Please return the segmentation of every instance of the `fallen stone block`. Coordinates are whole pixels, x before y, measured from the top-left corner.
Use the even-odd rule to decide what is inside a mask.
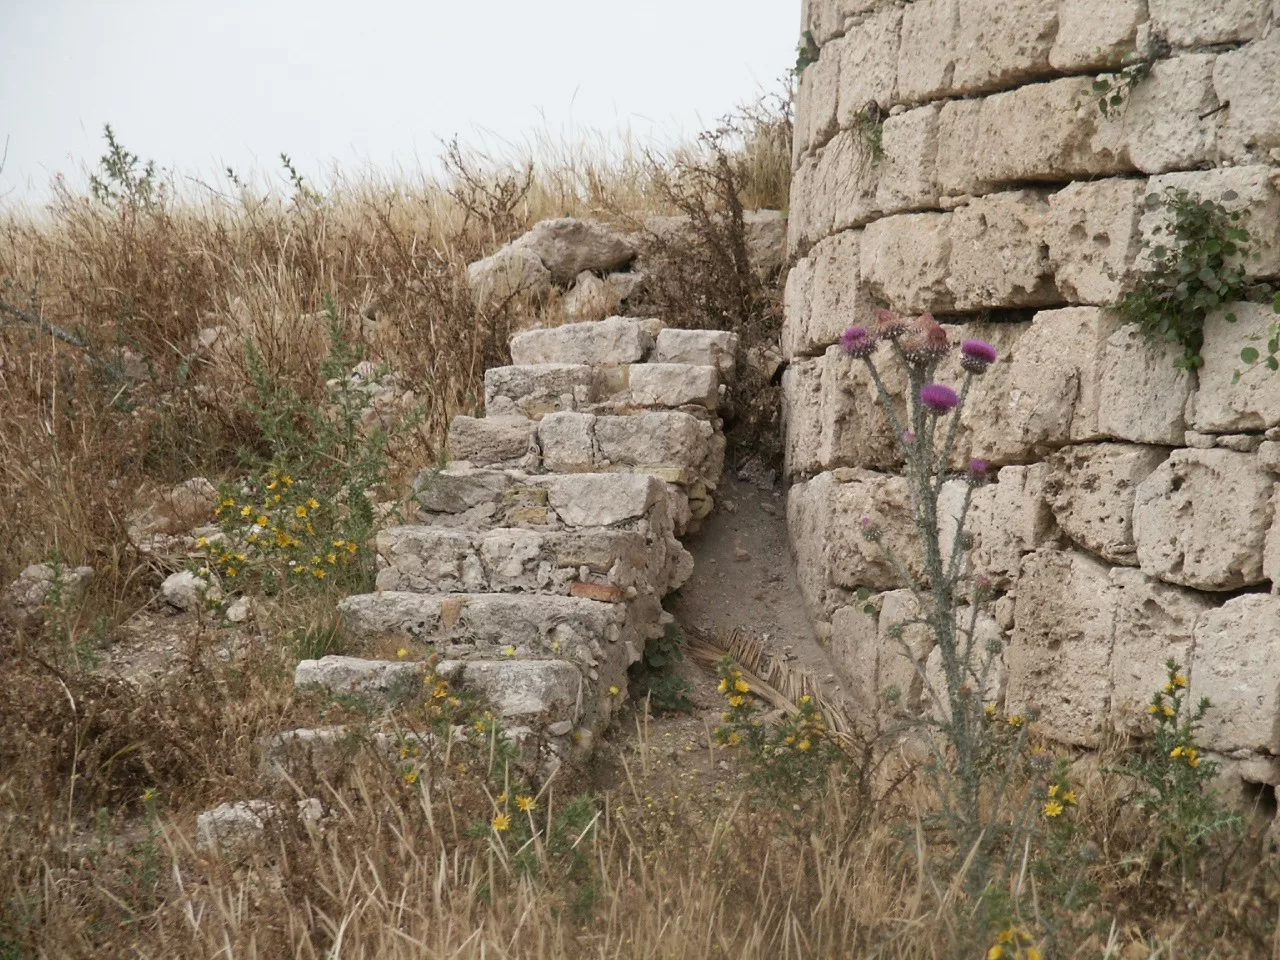
[[[476,691],[498,717],[527,724],[535,722],[555,724],[565,721],[575,723],[579,720],[586,695],[583,675],[575,664],[561,660],[500,660],[496,661],[441,661],[436,672],[455,686]]]
[[[568,324],[554,328],[522,332],[513,336],[510,347],[513,364],[583,364],[596,365],[638,363],[644,361],[654,346],[656,329],[661,327],[659,321],[614,317],[602,321]]]
[[[572,218],[561,218],[538,222],[532,229],[512,243],[511,249],[530,252],[543,264],[554,282],[567,286],[583,271],[605,273],[626,266],[636,256],[636,249],[626,237],[595,221]]]
[[[294,684],[298,689],[315,688],[334,695],[366,698],[383,704],[391,704],[411,698],[419,692],[425,672],[423,663],[368,660],[353,657],[329,655],[318,660],[302,660],[295,668]]]
[[[94,575],[93,568],[86,566],[72,568],[50,563],[28,565],[0,596],[0,621],[7,621],[19,630],[37,629],[43,621],[47,609],[54,606],[66,612],[78,606]]]

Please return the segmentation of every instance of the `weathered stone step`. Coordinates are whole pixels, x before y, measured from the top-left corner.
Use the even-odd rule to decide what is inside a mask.
[[[649,361],[656,364],[678,364],[709,365],[717,367],[723,380],[727,381],[733,378],[738,340],[738,335],[725,331],[703,330],[690,330],[666,328],[658,333]]]
[[[587,364],[596,365],[638,363],[647,359],[662,328],[661,320],[613,317],[600,321],[568,324],[549,329],[527,331],[514,336],[510,344],[513,364]]]
[[[607,416],[576,412],[551,413],[536,421],[510,417],[485,418],[455,417],[451,425],[449,445],[456,460],[478,466],[493,466],[564,473],[638,472],[652,474],[686,487],[698,482],[713,490],[722,470],[726,441],[711,423],[684,412],[670,411]]]
[[[337,783],[362,753],[383,762],[394,763],[415,752],[427,753],[436,750],[439,745],[434,735],[410,731],[381,730],[374,727],[336,725],[292,730],[268,736],[258,740],[259,770],[264,780],[275,784],[290,780],[304,783],[312,779]],[[456,727],[454,737],[466,737],[466,731]]]
[[[615,602],[635,598],[638,593],[662,596],[669,590],[668,543],[653,546],[637,531],[602,529],[547,531],[512,528],[477,531],[432,526],[406,525],[382,529],[376,537],[376,550],[381,564],[376,583],[378,590],[445,593],[457,592],[486,593],[516,592],[582,596]]]
[[[295,667],[295,685],[301,690],[318,690],[339,697],[357,697],[374,704],[390,708],[422,693],[423,683],[434,683],[436,678],[444,679],[453,690],[470,690],[482,696],[485,706],[500,718],[524,726],[545,728],[550,735],[562,736],[570,732],[581,713],[585,695],[582,671],[573,663],[563,660],[524,660],[514,659],[467,661],[448,660],[437,663],[433,677],[427,678],[427,663],[378,661],[342,656],[328,656],[318,660],[304,660]]]
[[[630,473],[595,473],[531,475],[519,470],[477,468],[467,464],[422,472],[415,481],[416,498],[434,526],[481,530],[499,527],[530,527],[554,530],[602,527],[637,530],[656,542],[681,531],[689,516],[688,497],[678,488],[653,475]]]
[[[573,411],[595,413],[623,413],[638,409],[679,409],[705,417],[719,408],[720,396],[720,376],[716,366],[676,363],[649,363],[604,367],[553,364],[494,367],[485,374],[485,408],[488,416],[522,416],[537,420],[550,413]]]

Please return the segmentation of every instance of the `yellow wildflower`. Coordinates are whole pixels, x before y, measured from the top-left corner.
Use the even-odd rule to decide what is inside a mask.
[[[984,709],[985,714],[988,719],[992,719],[996,716],[997,710],[995,704],[988,704]]]
[[[746,693],[750,691],[750,686],[747,681],[740,679],[734,683],[734,689],[739,693]]]
[[[1002,944],[1007,944],[1015,942],[1017,934],[1013,927],[1009,927],[1002,931],[998,936],[998,942]]]
[[[1046,818],[1055,818],[1061,815],[1064,809],[1063,804],[1057,800],[1050,800],[1043,805],[1043,811]]]
[[[409,652],[407,648],[402,647],[398,649],[397,654],[398,658],[404,658],[408,656]]]
[[[733,746],[738,746],[741,742],[741,735],[736,731],[729,734],[727,741],[728,745]]]
[[[255,525],[259,527],[264,528],[268,526],[269,520],[266,515],[259,515],[255,521]]]
[[[1181,757],[1184,751],[1183,747],[1179,745],[1180,746],[1176,746],[1171,750],[1170,755],[1173,758]]]
[[[358,547],[357,543],[353,542],[348,542],[347,547],[348,553],[354,555],[358,551]]]
[[[1048,789],[1047,797],[1051,798],[1056,798],[1060,788],[1058,784],[1052,784]]]
[[[477,720],[474,724],[474,729],[479,733],[484,733],[486,730],[486,724],[484,720]]]
[[[345,545],[345,540],[341,539],[332,541],[335,548],[343,548]]]
[[[209,542],[207,538],[202,536],[196,540],[196,546],[203,548],[208,546]]]
[[[530,812],[538,808],[538,804],[535,798],[531,796],[522,795],[517,797],[517,805],[520,811],[525,812]]]
[[[238,571],[236,567],[232,566],[226,567],[226,575],[233,578],[237,576]]]
[[[745,698],[741,695],[736,695],[729,697],[728,702],[731,707],[738,708],[742,707],[745,703]]]
[[[1173,683],[1176,687],[1181,688],[1186,687],[1188,683],[1188,679],[1185,675],[1179,674],[1174,677]]]
[[[1011,727],[1018,728],[1022,726],[1025,721],[1025,717],[1020,714],[1015,714],[1010,716],[1009,715],[1007,722]]]
[[[1201,762],[1199,757],[1193,757],[1188,760],[1188,765],[1193,769],[1198,768]]]
[[[253,511],[252,506],[246,505],[241,509],[240,514],[245,517],[248,517],[252,515]]]
[[[272,501],[277,504],[282,503],[282,497],[280,494],[276,494],[272,497]]]
[[[314,578],[322,580],[327,576],[327,572],[321,568],[316,568],[312,571]]]
[[[1163,714],[1167,717],[1171,717],[1175,716],[1175,708],[1171,705],[1167,704],[1162,707]]]
[[[337,556],[333,553],[329,553],[326,558],[327,562],[331,565],[335,565],[337,562]]]
[[[1077,805],[1078,800],[1076,791],[1072,790],[1068,790],[1063,796],[1063,801],[1068,805],[1073,806]]]
[[[500,813],[493,818],[492,825],[495,831],[500,832],[505,832],[510,826],[511,822],[511,818],[508,814]]]
[[[1038,948],[1034,946],[1029,946],[1023,953],[1024,960],[1042,960],[1042,955]]]
[[[784,743],[789,746],[795,743],[796,739],[795,735],[790,735],[785,738]]]
[[[417,782],[418,778],[418,773],[415,771],[410,771],[404,775],[403,779],[406,784],[411,785]]]
[[[616,697],[620,695],[620,688],[615,685],[610,686],[608,691],[611,696]]]
[[[509,646],[504,649],[503,653],[509,657],[515,657],[517,652],[515,646]]]
[[[281,480],[285,485],[286,487],[292,485],[294,481],[292,477],[288,475],[281,476]]]
[[[300,519],[306,518],[308,514],[307,507],[299,505],[295,510],[295,516]]]
[[[812,697],[809,695],[805,695],[800,698],[800,705],[807,705],[812,702]]]
[[[307,502],[307,506],[314,510],[314,509],[318,509],[321,505],[315,498],[310,498]]]
[[[461,706],[461,702],[460,698],[456,697],[449,697],[448,700],[448,704],[452,707],[457,708]]]
[[[277,489],[279,485],[279,480],[273,480],[265,487],[269,491],[273,491]]]
[[[987,960],[1001,960],[1005,955],[1005,951],[1003,945],[997,944],[991,947],[987,953]]]
[[[508,800],[508,795],[505,791],[498,795],[495,802],[499,805],[505,805]]]
[[[1147,708],[1147,713],[1151,715],[1157,715],[1160,711],[1160,707],[1156,704],[1152,703]]]
[[[721,679],[718,686],[718,691],[721,693],[727,693],[729,688],[729,681],[726,679]]]
[[[796,746],[797,751],[805,752],[811,749],[812,744],[810,740],[806,738],[801,740]]]

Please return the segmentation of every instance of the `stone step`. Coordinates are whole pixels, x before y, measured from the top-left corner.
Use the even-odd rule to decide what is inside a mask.
[[[716,366],[673,363],[647,363],[604,367],[553,364],[498,367],[487,371],[485,377],[485,408],[488,416],[523,416],[534,420],[555,412],[626,413],[638,409],[679,409],[704,418],[718,409],[720,401],[720,376]]]
[[[338,784],[362,755],[381,762],[394,764],[415,753],[430,753],[442,746],[433,734],[381,729],[375,726],[335,725],[312,728],[301,728],[263,737],[258,741],[259,771],[266,782],[277,784],[288,782],[307,784],[314,780]],[[466,731],[455,727],[454,738],[466,737]]]
[[[549,329],[527,331],[515,335],[509,343],[513,364],[582,364],[599,365],[639,363],[647,359],[663,326],[660,320],[650,319],[613,317],[600,321],[573,323]]]
[[[416,697],[424,696],[424,683],[430,686],[425,695],[432,696],[440,679],[446,682],[450,691],[469,690],[481,696],[484,706],[509,724],[542,729],[554,737],[568,734],[580,717],[585,697],[583,674],[575,664],[565,660],[514,660],[440,661],[429,678],[427,663],[378,661],[344,656],[327,656],[319,660],[303,660],[295,669],[295,686],[301,690],[317,690],[337,697],[355,697],[386,709],[406,703],[406,690]]]
[[[618,602],[643,594],[661,597],[670,589],[669,544],[653,545],[638,531],[599,529],[548,531],[511,528],[477,531],[422,525],[405,525],[381,529],[375,540],[380,566],[376,583],[378,590],[443,593],[502,593],[507,592],[578,595]]]
[[[725,382],[732,379],[735,369],[735,361],[738,344],[738,336],[732,332],[708,330],[690,330],[665,328],[658,333],[649,361],[655,364],[687,364],[716,366]]]
[[[507,466],[534,471],[540,469],[541,461],[536,440],[536,423],[528,418],[513,416],[488,416],[481,418],[458,415],[450,423],[448,442],[449,453],[453,459],[481,466]]]
[[[688,493],[656,476],[637,473],[585,473],[532,475],[519,470],[479,468],[469,464],[457,464],[442,470],[424,470],[415,480],[415,495],[431,526],[484,530],[502,526],[556,530],[606,527],[644,532],[651,542],[663,541],[683,531],[691,514]]]

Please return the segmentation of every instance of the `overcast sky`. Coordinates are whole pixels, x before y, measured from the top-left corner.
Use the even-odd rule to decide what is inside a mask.
[[[276,175],[283,150],[308,177],[320,178],[337,163],[345,170],[415,171],[434,162],[441,139],[457,135],[469,143],[523,142],[540,129],[563,141],[590,130],[668,141],[695,132],[736,105],[770,89],[794,61],[801,0],[365,0],[361,2],[264,0],[0,0],[0,153],[8,140],[7,164],[0,176],[0,197],[39,201],[53,173],[73,173],[102,154],[102,124],[110,122],[126,148],[177,172],[213,176],[226,167]]]

